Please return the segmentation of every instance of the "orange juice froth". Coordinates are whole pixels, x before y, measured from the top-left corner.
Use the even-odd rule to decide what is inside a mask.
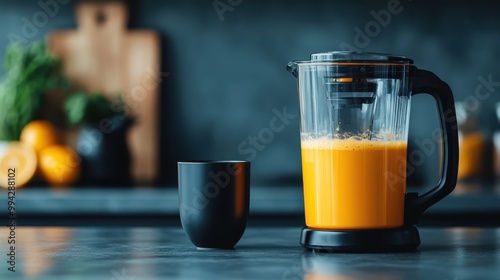
[[[404,199],[406,188],[406,161],[407,143],[403,141],[378,141],[347,139],[316,139],[301,141],[304,196],[306,225],[311,228],[326,229],[355,229],[392,228],[402,226],[404,215]]]

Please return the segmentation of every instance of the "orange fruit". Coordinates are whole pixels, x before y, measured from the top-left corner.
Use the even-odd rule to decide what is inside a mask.
[[[24,186],[32,179],[37,169],[37,158],[34,150],[28,145],[18,142],[3,142],[0,146],[0,187],[7,188],[14,186],[17,188]]]
[[[80,173],[80,158],[73,149],[68,146],[60,145],[53,145],[43,149],[39,154],[39,167],[42,177],[50,184],[56,186],[70,185],[74,183],[79,179]]]
[[[49,122],[45,120],[36,120],[30,122],[25,126],[21,132],[20,137],[20,141],[29,145],[34,149],[37,155],[41,150],[47,147],[59,143],[59,133],[57,129]]]

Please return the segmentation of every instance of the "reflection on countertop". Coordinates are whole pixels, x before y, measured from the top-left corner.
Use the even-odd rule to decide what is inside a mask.
[[[422,243],[418,251],[402,253],[340,254],[315,253],[302,249],[298,243],[301,228],[289,227],[248,228],[235,250],[197,250],[188,240],[180,227],[164,228],[83,228],[17,227],[17,269],[14,279],[26,279],[34,277],[41,280],[84,279],[268,279],[497,279],[500,274],[500,228],[420,228]],[[12,274],[6,268],[4,263],[0,272],[0,279],[11,279]],[[7,245],[2,241],[0,248],[5,251]],[[0,230],[1,236],[6,236],[6,228]]]

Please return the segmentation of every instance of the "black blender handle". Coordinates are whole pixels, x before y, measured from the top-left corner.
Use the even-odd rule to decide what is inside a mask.
[[[454,190],[457,181],[458,165],[458,138],[456,118],[453,94],[449,86],[430,71],[420,70],[412,65],[411,74],[411,86],[412,96],[423,93],[433,96],[437,104],[440,118],[440,123],[443,134],[443,161],[441,178],[437,186],[420,196],[416,193],[407,193],[405,199],[405,225],[414,225],[418,222],[422,213],[428,208],[445,197]]]

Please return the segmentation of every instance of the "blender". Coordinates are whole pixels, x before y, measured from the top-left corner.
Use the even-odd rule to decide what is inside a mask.
[[[424,211],[453,191],[456,183],[458,163],[458,138],[453,95],[450,87],[431,72],[417,68],[409,58],[385,54],[342,51],[312,54],[310,61],[291,61],[287,68],[297,79],[300,113],[301,153],[306,227],[302,231],[300,242],[306,249],[336,251],[391,251],[414,250],[421,244],[416,224]],[[438,151],[442,152],[441,178],[437,186],[422,194],[406,191],[408,134],[411,96],[424,93],[434,96],[440,117],[442,147]]]

